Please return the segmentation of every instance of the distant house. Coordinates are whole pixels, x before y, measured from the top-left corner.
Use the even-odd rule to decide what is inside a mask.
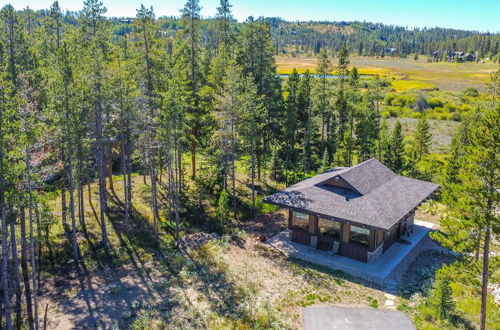
[[[386,48],[385,51],[387,53],[391,53],[391,54],[395,52],[396,52],[397,49],[395,48]]]
[[[447,57],[447,61],[464,62],[475,62],[477,57],[475,53],[467,53],[460,51],[455,51],[451,52],[448,52]]]
[[[121,24],[130,24],[132,23],[132,19],[123,19],[119,21]]]
[[[418,206],[428,198],[440,187],[436,184],[397,175],[376,159],[373,158],[355,166],[346,168],[336,168],[303,181],[265,198],[264,202],[289,209],[288,226],[291,232],[292,241],[364,262],[372,262],[385,252],[392,244],[406,234],[411,235],[415,212]]]

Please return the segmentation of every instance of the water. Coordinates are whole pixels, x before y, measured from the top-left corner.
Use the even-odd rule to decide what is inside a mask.
[[[331,79],[337,79],[341,77],[342,76],[336,75],[327,75],[324,77]],[[279,74],[278,76],[281,78],[287,78],[292,74]],[[374,76],[368,75],[361,75],[358,77],[363,78],[371,78]],[[310,74],[311,77],[316,78],[321,78],[322,76],[315,74]],[[299,74],[300,77],[302,77],[305,75],[303,74]],[[348,76],[344,76],[344,78],[348,78]]]

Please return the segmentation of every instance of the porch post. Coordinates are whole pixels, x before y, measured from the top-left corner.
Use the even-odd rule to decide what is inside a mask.
[[[369,251],[374,251],[376,247],[376,231],[372,229],[370,229],[369,234]]]
[[[311,215],[310,213],[309,218],[309,232],[311,235],[310,245],[316,249],[317,245],[319,230],[318,224],[319,220],[317,215]]]
[[[290,207],[288,210],[288,228],[291,229],[292,227],[293,211]]]
[[[342,242],[349,243],[350,229],[350,225],[345,223],[343,223],[342,226]]]

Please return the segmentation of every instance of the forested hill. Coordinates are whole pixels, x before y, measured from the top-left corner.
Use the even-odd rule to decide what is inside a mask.
[[[398,56],[404,56],[416,53],[430,55],[435,51],[459,51],[473,53],[477,53],[478,58],[493,57],[498,54],[500,41],[500,34],[495,34],[444,28],[433,28],[411,29],[404,27],[378,23],[358,22],[288,22],[278,18],[265,18],[270,22],[274,42],[279,54],[301,54],[308,53],[317,54],[321,48],[337,51],[341,48],[342,44],[346,42],[351,52],[361,55],[378,56],[389,53]]]
[[[403,57],[414,54],[425,55],[435,55],[436,60],[446,59],[446,54],[452,52],[474,53],[477,60],[488,58],[498,60],[500,47],[500,34],[494,33],[444,28],[419,28],[411,29],[406,27],[366,22],[312,22],[289,22],[277,17],[262,17],[254,20],[266,20],[270,25],[273,44],[277,55],[307,56],[316,56],[322,48],[334,53],[338,52],[345,42],[351,54],[367,56],[399,56]],[[217,26],[215,18],[201,19],[200,25],[203,32],[203,40],[209,49],[214,47]],[[173,35],[184,28],[180,17],[159,17],[164,33]],[[132,31],[130,24],[133,18],[111,18],[115,35],[123,35]],[[19,13],[25,17],[31,15],[35,24],[41,24],[41,20],[49,14],[47,10],[41,10],[36,12],[23,10]],[[67,11],[64,19],[66,24],[77,25],[77,19],[78,13]],[[235,30],[241,29],[243,24],[233,21],[233,26]]]

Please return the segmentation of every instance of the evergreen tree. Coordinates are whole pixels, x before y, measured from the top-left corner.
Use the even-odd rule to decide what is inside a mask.
[[[330,107],[331,89],[330,81],[328,77],[331,73],[333,69],[331,63],[325,50],[323,48],[317,57],[318,63],[316,69],[316,73],[319,77],[315,84],[313,104],[316,114],[319,114],[321,122],[321,145],[320,152],[324,154],[325,143],[328,135],[327,129],[331,127],[330,121],[333,119]]]
[[[226,189],[223,189],[220,194],[219,197],[217,205],[216,216],[218,223],[219,230],[224,233],[224,228],[225,228],[229,219],[229,199],[228,194]]]
[[[429,154],[429,150],[432,140],[432,135],[430,132],[430,128],[426,118],[423,116],[418,120],[415,134],[416,150],[416,157],[417,155],[416,161],[419,161]]]
[[[182,71],[185,76],[185,85],[186,101],[188,105],[188,112],[191,124],[190,142],[191,160],[191,177],[196,178],[196,158],[198,146],[201,140],[202,122],[204,111],[201,107],[201,97],[200,92],[204,78],[201,66],[202,50],[201,45],[200,14],[201,8],[199,4],[199,0],[188,0],[181,12],[185,28],[183,31],[183,38],[177,51],[180,58],[176,65],[179,71]]]
[[[430,295],[430,301],[433,306],[437,309],[440,319],[444,320],[449,318],[454,309],[454,305],[451,287],[450,286],[450,280],[447,276],[439,279],[435,281]]]
[[[404,144],[402,131],[402,127],[399,119],[396,123],[394,128],[392,132],[389,144],[389,166],[395,173],[401,174],[403,170],[404,164]]]

